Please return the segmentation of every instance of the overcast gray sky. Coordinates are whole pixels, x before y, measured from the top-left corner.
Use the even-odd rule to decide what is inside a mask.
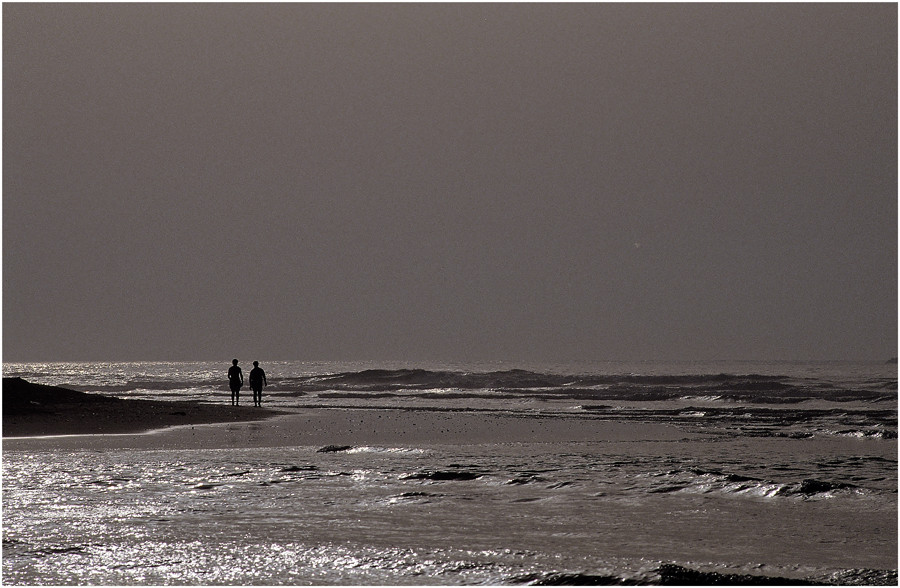
[[[3,4],[3,360],[178,360],[232,358],[341,360],[885,359],[897,353],[897,4],[398,4]]]

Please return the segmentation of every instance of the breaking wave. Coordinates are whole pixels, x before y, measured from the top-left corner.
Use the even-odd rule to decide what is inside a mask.
[[[832,383],[786,376],[753,374],[641,375],[550,374],[515,369],[511,370],[483,372],[435,371],[421,369],[371,370],[283,379],[275,385],[282,391],[328,393],[333,397],[361,397],[427,394],[451,395],[496,394],[534,398],[564,398],[576,400],[599,400],[659,401],[690,398],[709,400],[771,404],[793,404],[813,400],[824,400],[832,402],[875,402],[897,399],[896,381],[882,380],[866,382],[864,386],[851,388],[834,387]]]

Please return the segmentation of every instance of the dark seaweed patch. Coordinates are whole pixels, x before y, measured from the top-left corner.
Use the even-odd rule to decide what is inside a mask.
[[[684,489],[689,486],[682,484],[673,484],[650,489],[649,488],[648,493],[665,493],[676,492]]]
[[[281,469],[280,472],[290,472],[311,471],[315,471],[318,469],[314,466],[301,466],[291,465]]]
[[[556,573],[532,574],[528,574],[514,577],[507,580],[511,584],[523,584],[535,586],[577,586],[602,585],[606,586],[617,585],[638,584],[635,582],[630,582],[613,575],[594,575],[579,573]]]

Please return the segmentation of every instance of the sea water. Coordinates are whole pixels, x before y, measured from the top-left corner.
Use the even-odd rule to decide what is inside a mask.
[[[447,584],[754,583],[791,580],[841,584],[895,584],[897,580],[897,366],[879,363],[774,363],[515,365],[314,364],[299,362],[264,362],[269,383],[263,403],[281,409],[463,411],[566,422],[585,418],[650,427],[664,424],[684,434],[657,438],[640,435],[564,444],[538,436],[524,443],[370,445],[323,453],[318,446],[168,450],[16,450],[10,441],[3,449],[3,583],[8,584]],[[229,402],[225,362],[174,363],[4,364],[3,375],[121,397]]]

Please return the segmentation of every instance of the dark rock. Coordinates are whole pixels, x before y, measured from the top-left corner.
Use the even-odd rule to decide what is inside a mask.
[[[353,446],[339,445],[328,445],[317,450],[318,453],[339,452],[346,451],[354,448]]]

